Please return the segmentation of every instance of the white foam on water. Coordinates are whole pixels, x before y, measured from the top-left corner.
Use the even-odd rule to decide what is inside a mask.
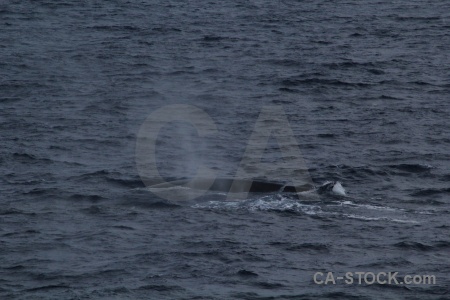
[[[367,221],[383,221],[400,223],[404,223],[419,224],[419,222],[412,220],[408,220],[398,219],[383,217],[369,217],[352,214],[344,214],[343,216],[354,219],[357,219]]]
[[[394,211],[404,211],[404,209],[398,208],[394,208],[386,206],[379,206],[367,204],[358,204],[351,201],[343,201],[341,202],[340,202],[339,206],[343,206],[346,205],[357,208],[363,208],[373,210]]]
[[[276,197],[272,196],[265,196],[260,198],[237,201],[210,201],[193,205],[192,208],[206,209],[229,210],[237,210],[260,211],[292,211],[304,213],[310,215],[315,215],[322,212],[321,208],[315,205],[303,204],[297,200],[287,198],[280,196]]]

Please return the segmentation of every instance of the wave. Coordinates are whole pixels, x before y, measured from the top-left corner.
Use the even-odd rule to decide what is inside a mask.
[[[142,29],[136,26],[126,25],[94,25],[96,26],[92,26],[88,27],[89,29],[105,31],[137,31],[142,30]]]
[[[193,208],[217,210],[236,210],[259,211],[293,212],[310,215],[315,215],[321,211],[321,208],[317,205],[304,204],[292,199],[280,196],[281,195],[275,196],[271,195],[260,198],[241,201],[209,201],[205,203],[199,203],[192,206]]]
[[[78,200],[78,201],[82,200],[86,200],[91,202],[95,202],[107,199],[97,194],[74,194],[68,197],[73,200]]]
[[[386,167],[393,169],[399,170],[411,173],[418,173],[429,172],[433,167],[429,165],[425,164],[396,164],[394,165],[389,165]]]
[[[393,246],[398,248],[414,250],[423,251],[429,251],[450,248],[450,242],[446,241],[439,241],[431,245],[423,244],[425,243],[415,242],[400,242],[393,245]]]
[[[345,214],[342,216],[344,216],[351,219],[356,219],[366,221],[384,221],[398,223],[402,223],[419,224],[419,222],[414,220],[410,220],[400,219],[385,217],[371,217],[359,215],[351,214]]]
[[[42,291],[46,291],[52,289],[70,289],[71,287],[67,285],[61,284],[57,285],[47,285],[39,287],[31,288],[30,288],[26,290],[27,292]]]
[[[138,287],[138,290],[143,290],[147,291],[149,290],[161,292],[180,291],[184,291],[185,289],[179,286],[172,285],[154,284],[149,284],[145,285]]]
[[[385,268],[386,266],[393,267],[406,266],[410,266],[414,264],[410,261],[402,257],[396,257],[398,258],[387,260],[383,260],[370,263],[357,265],[356,267],[361,268]]]
[[[38,215],[34,212],[28,212],[13,208],[9,208],[9,209],[0,210],[0,216],[3,215],[24,215],[34,216]]]
[[[264,197],[255,199],[250,199],[242,201],[209,201],[195,204],[191,207],[198,209],[203,209],[223,211],[243,211],[254,212],[258,211],[273,212],[282,212],[306,215],[313,217],[336,218],[340,218],[355,219],[363,221],[375,221],[399,223],[412,224],[419,224],[419,221],[404,218],[400,218],[396,216],[400,212],[403,216],[406,210],[399,208],[367,204],[357,204],[350,201],[346,201],[338,202],[334,201],[330,202],[316,202],[300,201],[296,199],[292,199],[281,195],[269,195]],[[358,209],[358,213],[348,211],[352,208]],[[373,211],[381,213],[384,212],[383,216],[375,215]],[[344,211],[341,209],[345,206],[347,206]],[[386,216],[386,213],[390,213],[390,216]]]
[[[316,251],[327,252],[330,250],[329,246],[319,243],[308,243],[294,244],[290,243],[284,247],[283,248],[288,251],[295,251],[312,250],[316,252]],[[272,245],[275,245],[273,242]]]
[[[131,188],[129,189],[144,187],[142,180],[138,176],[130,177],[125,177],[122,173],[115,171],[109,171],[104,169],[100,170],[75,176],[68,178],[70,179],[83,182],[86,181],[94,181],[92,180],[98,181],[98,179],[102,179],[112,184],[124,187]]]
[[[317,84],[322,85],[344,86],[361,87],[366,87],[372,85],[368,83],[354,82],[348,82],[335,79],[333,79],[309,78],[311,79],[286,79],[281,81],[281,84],[285,86],[292,86],[309,85],[313,85]]]
[[[344,201],[339,204],[341,205],[348,205],[353,207],[362,208],[373,210],[392,211],[404,211],[404,209],[398,208],[394,208],[386,206],[373,205],[367,204],[357,204],[351,201]]]
[[[450,188],[428,188],[424,189],[420,189],[417,191],[410,194],[412,196],[420,197],[423,196],[432,196],[442,194],[449,194],[450,192]]]

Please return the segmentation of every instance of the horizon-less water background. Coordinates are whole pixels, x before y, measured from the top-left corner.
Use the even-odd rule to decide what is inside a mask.
[[[0,299],[449,299],[450,130],[448,122],[450,81],[450,4],[445,1],[262,1],[60,1],[5,1],[0,4],[0,192]],[[244,201],[228,201],[220,194],[208,194],[196,200],[173,202],[156,197],[142,184],[135,166],[136,135],[147,117],[157,109],[170,104],[189,104],[204,110],[214,120],[219,133],[208,139],[199,138],[191,124],[170,123],[162,129],[157,147],[158,166],[164,177],[174,179],[192,176],[200,162],[213,168],[222,177],[234,176],[263,105],[282,105],[313,181],[318,185],[329,180],[341,180],[348,193],[347,199],[324,193],[316,203],[279,194],[255,195]],[[316,271],[332,271],[341,276],[345,271],[397,271],[401,274],[436,274],[436,285],[315,285],[311,278]],[[272,139],[262,160],[277,165],[277,145]]]

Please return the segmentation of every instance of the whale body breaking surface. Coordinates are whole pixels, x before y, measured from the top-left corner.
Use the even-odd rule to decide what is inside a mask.
[[[294,185],[289,183],[283,182],[270,181],[255,179],[240,179],[226,178],[206,179],[196,178],[191,180],[185,179],[161,183],[149,186],[152,189],[162,189],[171,188],[179,186],[199,190],[207,190],[216,192],[233,193],[242,193],[246,192],[251,193],[272,193],[276,192],[283,193],[298,193],[312,191],[316,190],[313,184],[307,182]],[[335,182],[328,181],[317,189],[318,192],[330,192],[337,195],[346,196],[345,190],[339,181]]]

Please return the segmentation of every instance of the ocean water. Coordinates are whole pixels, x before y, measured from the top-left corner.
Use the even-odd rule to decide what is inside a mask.
[[[244,0],[223,1],[3,1],[0,5],[0,299],[450,299],[450,184],[450,126],[447,119],[450,114],[450,2],[421,0],[406,1]],[[211,119],[217,131],[212,136],[200,136],[193,125],[183,120],[168,122],[160,129],[155,150],[158,170],[165,180],[195,177],[201,165],[208,166],[219,177],[234,178],[247,157],[246,172],[268,181],[292,179],[303,174],[317,187],[328,181],[340,181],[348,193],[345,197],[315,190],[295,196],[283,193],[252,193],[245,199],[213,191],[188,200],[189,190],[181,187],[167,190],[168,195],[182,195],[177,201],[155,194],[140,178],[136,150],[140,128],[156,110],[182,104],[200,110]],[[358,284],[316,284],[312,279],[316,272],[343,274],[357,271],[436,275],[435,285]],[[258,123],[270,128],[287,119],[291,144],[300,154],[286,159],[288,166],[282,165],[283,133],[255,142],[266,151],[262,153],[251,151]],[[267,119],[259,123],[263,111],[269,112]]]

